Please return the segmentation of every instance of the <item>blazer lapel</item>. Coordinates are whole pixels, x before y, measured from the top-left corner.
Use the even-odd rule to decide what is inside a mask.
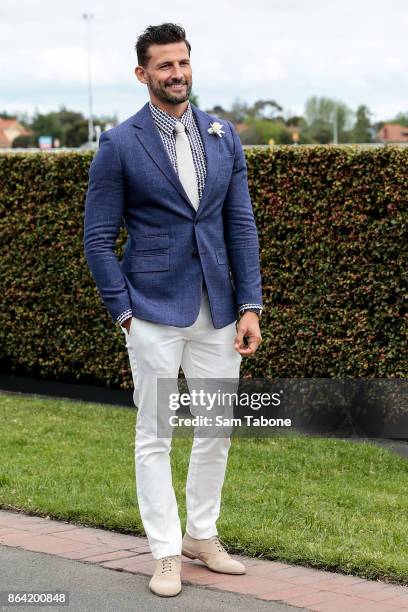
[[[143,108],[136,114],[133,123],[138,129],[135,134],[148,154],[166,177],[173,185],[179,193],[187,202],[193,210],[195,210],[184,189],[172,165],[167,152],[165,149],[158,130],[151,115],[147,102]]]
[[[205,204],[209,199],[215,187],[218,173],[220,152],[219,153],[220,145],[219,143],[220,137],[215,134],[208,134],[208,128],[210,127],[211,117],[206,113],[197,108],[195,105],[191,104],[192,108],[200,133],[207,159],[207,168],[205,186],[199,205],[197,212],[197,216],[201,212]]]

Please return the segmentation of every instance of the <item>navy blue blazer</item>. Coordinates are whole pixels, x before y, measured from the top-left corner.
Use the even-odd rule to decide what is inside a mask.
[[[128,309],[136,317],[153,322],[182,327],[191,326],[196,319],[200,309],[203,275],[207,287],[212,319],[215,328],[221,328],[237,320],[237,306],[246,303],[262,304],[258,238],[247,182],[247,167],[241,143],[232,124],[204,112],[191,104],[207,156],[207,173],[204,191],[197,212],[193,207],[171,163],[149,109],[147,102],[138,112],[116,127],[101,134],[98,150],[90,166],[84,218],[84,248],[85,256],[102,299],[114,322]],[[123,259],[119,260],[115,253],[115,244],[123,221],[128,233]],[[210,122],[222,123],[225,135],[209,134]]]

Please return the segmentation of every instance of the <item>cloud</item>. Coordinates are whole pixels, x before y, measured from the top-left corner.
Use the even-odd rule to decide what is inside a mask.
[[[261,98],[273,98],[286,109],[302,109],[310,95],[326,95],[341,100],[356,109],[359,104],[366,104],[378,115],[385,111],[388,118],[399,111],[407,111],[406,34],[408,27],[408,8],[405,0],[358,0],[253,0],[249,5],[241,0],[208,1],[204,4],[193,6],[188,0],[175,0],[171,5],[165,0],[142,4],[129,0],[88,0],[85,7],[82,0],[34,3],[30,0],[3,0],[0,28],[0,69],[2,76],[0,109],[33,111],[36,106],[45,111],[64,104],[87,113],[87,60],[85,10],[95,15],[91,25],[92,41],[92,76],[94,88],[95,112],[107,114],[117,111],[123,120],[147,100],[147,90],[136,81],[133,70],[137,62],[134,47],[136,38],[148,24],[174,21],[183,25],[192,44],[193,86],[203,109],[219,103],[227,107],[237,98],[251,102]]]

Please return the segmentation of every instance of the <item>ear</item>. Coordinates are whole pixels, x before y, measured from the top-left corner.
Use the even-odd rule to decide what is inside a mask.
[[[134,71],[134,72],[138,80],[142,83],[147,84],[147,80],[145,72],[145,69],[141,66],[137,65]]]

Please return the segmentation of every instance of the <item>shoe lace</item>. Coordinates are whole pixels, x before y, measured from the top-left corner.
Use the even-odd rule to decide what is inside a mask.
[[[227,552],[225,543],[223,543],[221,539],[217,536],[213,536],[213,541],[215,544],[219,552]]]
[[[176,557],[174,556],[169,556],[162,559],[161,558],[162,563],[162,567],[161,572],[162,574],[166,573],[171,572],[173,568],[173,564],[175,561]]]

